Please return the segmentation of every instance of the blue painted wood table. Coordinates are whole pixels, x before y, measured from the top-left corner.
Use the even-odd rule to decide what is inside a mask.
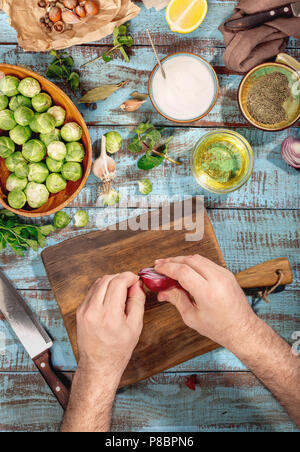
[[[94,111],[82,105],[81,110],[89,127],[95,154],[99,153],[99,141],[103,133],[116,129],[120,131],[126,142],[133,126],[146,119],[170,127],[175,138],[172,152],[183,159],[184,164],[179,167],[164,165],[151,171],[154,193],[163,200],[177,194],[193,195],[204,194],[209,214],[228,265],[235,272],[269,259],[284,256],[290,257],[295,281],[284,292],[272,295],[270,304],[260,303],[257,307],[259,315],[290,343],[292,333],[300,330],[300,315],[299,297],[300,289],[299,240],[300,192],[299,173],[284,162],[280,155],[280,143],[289,135],[300,136],[298,123],[290,130],[277,133],[266,133],[250,127],[241,114],[237,102],[237,88],[242,77],[227,70],[223,63],[224,44],[217,26],[232,13],[235,3],[229,0],[209,0],[208,15],[201,27],[190,35],[183,36],[171,33],[162,12],[148,11],[143,6],[140,15],[132,21],[132,30],[136,43],[131,52],[131,61],[128,65],[118,57],[106,66],[100,61],[81,70],[83,89],[89,89],[100,83],[112,83],[127,79],[131,82]],[[112,430],[119,431],[297,431],[296,427],[273,397],[234,355],[223,349],[219,349],[140,383],[118,394],[113,414]],[[190,126],[177,127],[160,117],[148,102],[137,112],[125,115],[118,108],[134,89],[145,92],[149,74],[155,63],[146,33],[147,26],[151,29],[160,57],[181,50],[192,51],[206,58],[216,69],[220,82],[220,96],[215,107],[206,118]],[[0,431],[54,431],[58,429],[62,415],[62,411],[33,365],[28,356],[0,315]],[[253,146],[255,157],[254,173],[248,183],[237,192],[224,196],[205,193],[195,182],[191,174],[188,156],[193,145],[206,131],[223,127],[233,129],[245,136]],[[0,254],[0,266],[39,317],[54,339],[53,355],[55,367],[67,374],[73,374],[76,365],[65,329],[39,254],[32,252],[27,253],[25,258],[19,258],[8,251]],[[88,210],[91,220],[86,230],[79,232],[70,227],[51,236],[47,243],[52,245],[80,233],[102,228],[115,221],[110,208],[96,208],[97,184],[95,177],[90,176],[87,185],[68,209],[71,215],[80,207]],[[8,26],[6,14],[0,13],[0,62],[27,66],[43,75],[51,57],[46,54],[25,53],[18,47],[15,31]],[[124,197],[137,194],[137,182],[141,177],[133,156],[125,150],[116,155],[118,174],[115,186]],[[111,37],[99,42],[70,49],[77,68],[107,48]],[[290,39],[287,52],[300,60],[300,42]],[[197,373],[197,385],[195,393],[186,387],[184,376]],[[120,220],[135,215],[143,209],[119,209]]]

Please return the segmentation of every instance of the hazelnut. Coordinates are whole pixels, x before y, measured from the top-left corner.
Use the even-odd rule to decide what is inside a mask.
[[[65,31],[65,24],[61,21],[59,21],[54,24],[54,30],[59,33],[61,33]]]
[[[63,3],[65,7],[71,10],[73,10],[78,4],[78,0],[63,0]]]
[[[87,13],[84,7],[79,5],[75,8],[75,12],[79,17],[84,18],[86,17]]]
[[[100,9],[99,6],[98,2],[94,0],[87,0],[86,2],[85,0],[84,6],[87,13],[87,15],[94,16],[98,14]]]
[[[55,6],[56,7],[52,7],[49,13],[49,17],[51,21],[55,23],[61,20],[62,14],[61,9]]]
[[[42,8],[46,8],[48,3],[47,0],[39,0],[38,2],[38,6]]]

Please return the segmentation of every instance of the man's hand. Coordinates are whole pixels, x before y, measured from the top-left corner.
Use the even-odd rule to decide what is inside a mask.
[[[128,272],[122,274],[105,276],[94,284],[84,302],[77,311],[77,338],[79,353],[79,369],[83,369],[88,372],[97,372],[105,370],[109,374],[120,379],[131,357],[132,353],[138,342],[143,326],[145,295],[141,287],[138,276]]]
[[[106,276],[96,281],[77,313],[77,338],[79,354],[78,368],[73,381],[71,395],[67,411],[60,431],[67,432],[88,432],[109,431],[112,407],[117,389],[123,373],[138,342],[143,326],[143,321],[145,298],[138,276],[128,272],[122,274]]]
[[[265,385],[274,395],[285,408],[300,429],[300,357],[293,355],[290,346],[253,312],[244,294],[233,275],[227,270],[200,256],[193,256],[157,260],[155,270],[178,281],[184,290],[174,289],[159,294],[158,299],[162,301],[168,301],[176,306],[186,324],[203,335],[208,337],[232,351]]]
[[[176,306],[187,326],[191,327],[201,334],[226,347],[230,347],[233,340],[237,340],[237,336],[251,328],[257,319],[250,306],[242,290],[238,284],[233,274],[226,269],[201,256],[195,256],[171,258],[156,261],[155,270],[178,281],[184,290],[175,288],[168,291],[159,293],[158,300],[170,302]]]

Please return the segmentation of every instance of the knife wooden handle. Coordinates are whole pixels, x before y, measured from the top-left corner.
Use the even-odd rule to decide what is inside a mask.
[[[225,28],[231,31],[240,31],[250,29],[265,23],[281,17],[292,17],[293,13],[290,5],[286,5],[286,6],[268,11],[263,12],[243,17],[239,19],[230,20],[224,23]]]
[[[33,360],[35,364],[58,401],[63,409],[66,410],[69,398],[69,391],[62,383],[58,378],[54,372],[51,365],[51,354],[49,349],[42,354]]]
[[[279,279],[279,275],[278,271],[281,270],[283,276],[282,277],[281,285],[292,284],[293,278],[291,267],[288,258],[278,258],[260,264],[245,270],[237,274],[236,278],[242,288],[247,289],[251,288],[268,287],[272,287],[277,283]]]

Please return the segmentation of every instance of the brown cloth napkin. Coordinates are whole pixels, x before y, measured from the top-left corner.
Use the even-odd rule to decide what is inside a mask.
[[[219,29],[223,34],[225,42],[227,48],[224,55],[224,62],[227,68],[242,73],[247,72],[255,66],[268,60],[284,50],[287,44],[289,36],[300,39],[300,18],[280,18],[249,30],[233,32],[225,30],[224,23]],[[289,4],[296,0],[240,0],[239,4],[234,13],[231,19],[235,19],[247,15],[270,10],[274,8]]]

